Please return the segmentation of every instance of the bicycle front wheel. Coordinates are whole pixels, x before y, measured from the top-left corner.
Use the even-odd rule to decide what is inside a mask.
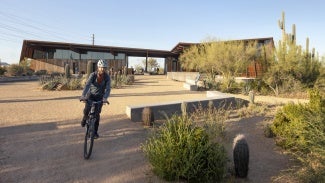
[[[89,159],[90,155],[91,155],[94,141],[94,120],[91,120],[89,125],[87,125],[86,130],[84,145],[84,157],[85,159]]]

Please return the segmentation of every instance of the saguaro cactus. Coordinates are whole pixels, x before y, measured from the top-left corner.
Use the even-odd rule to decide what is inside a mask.
[[[307,36],[306,41],[306,55],[309,56],[309,38]]]
[[[292,44],[296,44],[296,31],[295,24],[293,24],[292,27],[292,33],[288,33],[286,38],[288,42]]]
[[[312,51],[311,58],[313,59],[315,56],[315,48],[313,48]]]
[[[282,31],[282,40],[284,43],[286,38],[285,25],[285,13],[283,10],[282,15],[282,20],[278,20],[278,23],[279,27]]]
[[[294,23],[292,26],[292,43],[295,44],[296,44],[296,27]]]
[[[236,136],[233,142],[233,156],[235,169],[236,175],[237,176],[242,178],[247,177],[249,166],[249,149],[248,144],[243,134],[240,134]]]
[[[153,112],[150,107],[144,107],[143,111],[142,112],[142,120],[144,124],[144,125],[148,126],[152,126],[152,125],[154,121],[154,116]]]
[[[87,64],[87,73],[86,77],[87,79],[92,72],[93,70],[93,65],[92,61],[88,61]]]
[[[65,77],[68,78],[71,76],[70,71],[70,66],[71,65],[67,64],[65,66]]]

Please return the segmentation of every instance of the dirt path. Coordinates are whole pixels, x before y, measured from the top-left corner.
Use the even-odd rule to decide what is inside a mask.
[[[81,182],[108,182],[119,183],[132,182],[136,183],[153,182],[164,182],[152,175],[149,165],[139,147],[146,137],[146,130],[141,123],[131,122],[125,115],[125,106],[147,103],[153,103],[184,100],[196,98],[205,98],[206,94],[202,92],[191,92],[184,89],[181,82],[167,80],[165,76],[137,76],[135,85],[112,90],[110,101],[111,105],[103,107],[100,127],[99,131],[101,138],[95,141],[94,149],[91,159],[87,161],[83,159],[83,138],[84,130],[79,123],[84,105],[77,100],[82,91],[39,91],[37,82],[22,82],[0,83],[0,113],[1,117],[0,126],[0,182]],[[251,152],[249,177],[244,182],[271,182],[271,177],[279,174],[281,170],[287,169],[288,158],[279,152],[274,144],[273,139],[268,139],[263,136],[261,128],[264,118],[257,117],[229,123],[229,139],[233,138],[237,133],[244,133],[247,137]]]

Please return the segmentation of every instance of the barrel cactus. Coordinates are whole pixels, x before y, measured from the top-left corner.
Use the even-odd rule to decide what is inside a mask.
[[[152,125],[154,121],[154,117],[153,112],[150,107],[144,107],[144,108],[142,112],[142,120],[145,126],[152,126]]]
[[[247,177],[249,166],[249,149],[248,144],[246,140],[244,135],[240,134],[236,136],[233,142],[233,157],[234,161],[235,171],[237,177],[243,178]]]

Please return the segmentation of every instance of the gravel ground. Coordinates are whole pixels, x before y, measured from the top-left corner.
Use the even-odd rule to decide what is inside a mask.
[[[145,104],[193,99],[202,99],[206,97],[205,91],[188,91],[183,88],[183,83],[169,80],[164,76],[136,76],[136,82],[131,86],[125,86],[119,89],[113,89],[109,100],[111,104],[103,107],[99,130],[100,138],[95,141],[92,157],[88,160],[83,160],[83,141],[84,129],[80,127],[80,121],[84,104],[78,101],[81,91],[41,91],[37,81],[12,82],[0,83],[0,113],[1,117],[0,126],[0,182],[25,182],[29,183],[43,182],[106,182],[119,183],[132,182],[136,183],[153,182],[165,182],[160,180],[151,173],[149,164],[141,151],[140,146],[145,140],[147,129],[143,127],[142,122],[133,122],[128,119],[125,113],[127,105]],[[264,138],[262,127],[265,122],[263,116],[229,122],[227,126],[229,143],[237,133],[245,134],[250,147],[250,168],[248,178],[243,180],[232,180],[236,182],[271,182],[272,178],[288,167],[290,163],[288,158],[274,145],[273,139]],[[266,101],[277,103],[288,102],[288,99],[265,98],[256,96],[256,101]],[[243,98],[247,96],[237,96]]]

